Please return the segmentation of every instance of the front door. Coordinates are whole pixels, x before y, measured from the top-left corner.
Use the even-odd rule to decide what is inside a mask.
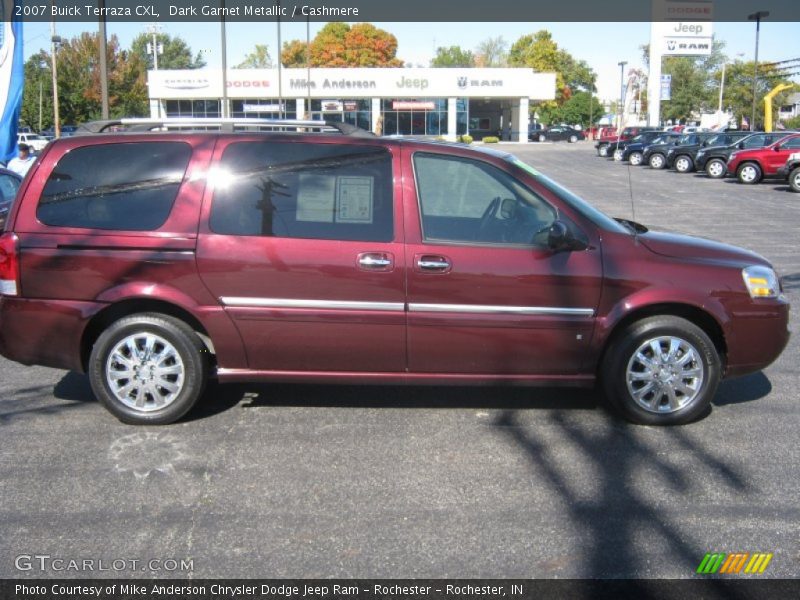
[[[249,369],[261,371],[338,373],[355,372],[403,372],[406,366],[404,260],[400,239],[402,213],[395,206],[393,174],[394,154],[382,144],[342,144],[340,137],[331,136],[331,143],[253,139],[221,140],[217,147],[207,189],[197,250],[197,263],[203,281],[233,319],[245,345]]]
[[[480,374],[484,376],[572,376],[581,372],[589,344],[602,282],[601,252],[598,243],[581,252],[552,252],[546,245],[548,229],[558,215],[554,207],[503,170],[487,161],[428,152],[418,152],[403,158],[406,181],[416,181],[416,187],[406,184],[406,260],[408,267],[408,339],[409,371],[413,374],[435,373]]]

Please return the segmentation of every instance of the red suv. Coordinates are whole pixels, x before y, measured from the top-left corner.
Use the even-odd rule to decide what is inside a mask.
[[[734,152],[730,155],[727,165],[728,174],[736,176],[741,183],[754,184],[766,177],[777,177],[779,169],[784,166],[789,156],[800,149],[800,134],[791,134],[767,147]]]
[[[321,133],[230,133],[205,131],[81,135],[52,142],[23,182],[0,242],[0,353],[14,361],[87,372],[95,395],[124,423],[167,424],[182,417],[200,397],[207,379],[352,383],[591,385],[600,380],[611,403],[627,418],[638,423],[673,424],[693,420],[708,407],[721,377],[760,370],[777,358],[788,341],[789,306],[770,263],[750,251],[705,240],[651,231],[636,223],[611,219],[512,155],[494,150],[422,141]]]

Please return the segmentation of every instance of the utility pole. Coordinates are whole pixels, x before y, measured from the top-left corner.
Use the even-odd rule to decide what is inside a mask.
[[[109,119],[108,77],[107,70],[107,44],[106,19],[104,14],[105,0],[98,0],[101,15],[99,21],[99,64],[101,92],[101,118],[105,120]]]
[[[57,45],[61,43],[61,38],[56,35],[55,20],[51,20],[51,68],[53,92],[54,124],[54,134],[56,138],[60,137],[61,130],[60,123],[58,91],[57,66],[57,61],[56,57]]]
[[[621,85],[620,102],[620,106],[619,131],[621,132],[623,126],[624,112],[625,87],[624,78],[624,68],[628,61],[622,61],[618,63],[621,70]]]
[[[748,15],[748,20],[754,20],[756,24],[755,53],[754,64],[753,87],[752,114],[750,126],[750,131],[755,131],[755,121],[757,97],[757,84],[758,62],[759,41],[760,25],[760,21],[764,18],[768,17],[770,13],[767,11],[759,11],[752,14]]]
[[[227,82],[227,49],[226,30],[225,7],[225,0],[221,0],[222,13],[221,20],[221,53],[222,85],[222,97],[221,116],[226,119],[229,115],[228,97]]]
[[[152,43],[147,44],[148,55],[152,50],[154,71],[158,71],[158,54],[163,51],[163,46],[159,43],[157,38],[160,28],[157,23],[153,23],[148,29],[148,31],[152,36]],[[161,98],[156,98],[157,106],[157,117],[161,118]]]

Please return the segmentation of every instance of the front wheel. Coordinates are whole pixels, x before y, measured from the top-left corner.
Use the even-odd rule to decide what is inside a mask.
[[[800,167],[797,167],[790,172],[788,180],[792,190],[796,192],[800,192]]]
[[[622,149],[616,149],[613,154],[613,160],[617,162],[621,162],[623,159],[624,154],[624,150]]]
[[[629,158],[629,163],[634,166],[638,166],[642,164],[643,160],[642,153],[638,152],[632,152]]]
[[[599,156],[603,157],[607,157],[608,155],[608,150],[609,150],[607,145],[602,145],[598,150],[598,152]]]
[[[654,153],[656,154],[651,155],[649,160],[649,164],[651,168],[656,169],[663,169],[666,163],[664,155],[659,153]]]
[[[706,171],[709,177],[717,179],[723,178],[726,174],[727,166],[725,162],[720,159],[716,158],[709,161],[706,166]]]
[[[737,177],[740,182],[744,184],[754,184],[759,182],[762,176],[761,168],[755,163],[743,163],[737,170]]]
[[[539,142],[545,142],[547,139],[545,135],[544,134],[540,134],[538,138]]]
[[[140,425],[173,423],[188,412],[202,394],[208,375],[208,360],[203,343],[187,324],[170,316],[156,313],[143,313],[125,317],[113,323],[99,336],[92,349],[88,370],[91,386],[94,393],[110,412],[123,422]]]
[[[721,375],[721,359],[713,343],[704,331],[686,319],[670,316],[645,318],[633,324],[610,345],[603,362],[601,376],[607,397],[612,406],[626,418],[635,423],[653,425],[673,425],[691,422],[706,411],[716,391]]]
[[[569,139],[568,137],[568,142],[571,143],[575,143],[579,140],[578,139],[576,135],[570,135]]]

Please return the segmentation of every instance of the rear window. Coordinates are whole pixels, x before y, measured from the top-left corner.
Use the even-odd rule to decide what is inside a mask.
[[[217,234],[357,241],[391,241],[393,237],[393,189],[391,153],[381,146],[323,144],[300,142],[239,142],[230,144],[224,151],[215,180],[215,189],[209,224],[210,229]]]
[[[130,142],[115,144],[102,144],[75,148],[61,158],[48,179],[37,208],[37,218],[46,225],[107,230],[152,231],[162,226],[170,213],[192,153],[191,146],[182,142]]]

